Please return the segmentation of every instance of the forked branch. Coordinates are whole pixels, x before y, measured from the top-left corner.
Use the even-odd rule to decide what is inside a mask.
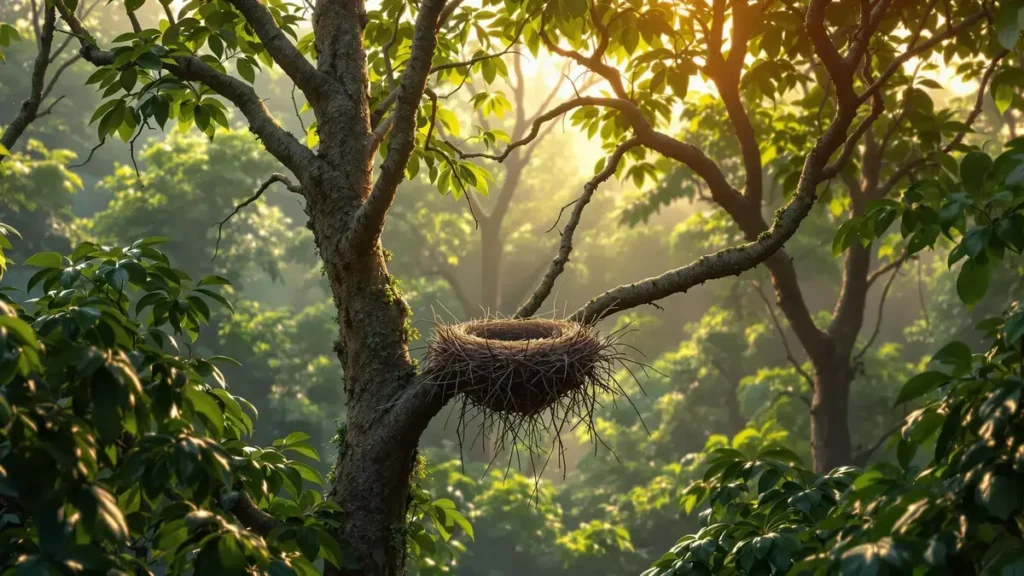
[[[404,176],[405,169],[415,145],[417,116],[421,99],[424,93],[437,40],[435,31],[440,14],[445,5],[445,0],[423,0],[416,20],[410,58],[399,82],[393,114],[394,118],[386,158],[381,167],[379,175],[368,198],[353,215],[345,241],[347,245],[358,252],[365,251],[377,241],[383,228],[386,215],[392,204],[398,186]]]

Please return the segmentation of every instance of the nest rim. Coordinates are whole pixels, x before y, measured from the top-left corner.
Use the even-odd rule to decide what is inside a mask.
[[[592,326],[571,321],[538,318],[518,319],[500,319],[496,318],[438,325],[426,356],[426,370],[435,384],[491,412],[526,417],[535,415],[554,405],[577,390],[599,383],[602,363],[606,362],[607,344]]]

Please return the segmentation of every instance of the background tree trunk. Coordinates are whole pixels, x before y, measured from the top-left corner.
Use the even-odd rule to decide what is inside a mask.
[[[849,398],[853,376],[848,360],[832,362],[828,365],[815,366],[814,377],[815,384],[811,404],[811,436],[812,456],[815,470],[824,473],[838,467],[852,464],[853,458],[852,445],[849,426]]]

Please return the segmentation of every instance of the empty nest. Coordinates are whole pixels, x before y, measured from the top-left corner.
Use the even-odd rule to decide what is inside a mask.
[[[439,325],[427,353],[425,370],[435,384],[450,392],[463,395],[473,404],[497,413],[525,416],[536,415],[573,392],[594,385],[601,387],[605,384],[614,351],[593,327],[578,323],[545,319],[493,319]]]
[[[460,399],[453,408],[458,414],[457,432],[460,450],[478,445],[492,453],[492,462],[502,454],[507,454],[509,470],[514,459],[525,453],[538,479],[553,456],[564,473],[566,452],[561,436],[582,427],[593,443],[602,443],[595,425],[596,412],[604,401],[628,397],[616,378],[620,368],[639,384],[632,372],[631,365],[647,370],[647,366],[630,359],[623,351],[630,346],[620,342],[624,329],[603,335],[592,325],[568,321],[536,318],[522,319],[493,318],[453,324],[438,322],[424,359],[424,373],[430,386],[447,397],[454,395]],[[536,455],[547,455],[539,462],[534,459]]]

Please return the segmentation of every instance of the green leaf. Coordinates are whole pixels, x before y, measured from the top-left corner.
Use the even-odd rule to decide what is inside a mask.
[[[35,333],[31,327],[27,323],[20,319],[12,316],[8,316],[0,315],[0,327],[4,328],[18,337],[22,343],[33,348],[38,348],[38,341]]]
[[[875,576],[879,574],[880,568],[880,560],[876,544],[869,543],[857,546],[848,550],[841,556],[840,563],[841,574],[855,576]]]
[[[255,71],[251,63],[245,59],[241,58],[236,61],[236,69],[241,77],[251,84],[255,83]]]
[[[145,0],[125,0],[125,7],[128,12],[135,12],[145,4]]]
[[[307,464],[296,461],[291,461],[286,465],[298,471],[302,478],[317,485],[323,486],[323,479],[320,473],[315,469]]]
[[[63,268],[63,259],[60,253],[56,252],[41,252],[34,255],[25,260],[24,265],[42,268]]]
[[[955,341],[948,344],[943,347],[933,355],[932,360],[945,365],[950,366],[954,369],[953,375],[956,376],[962,375],[970,371],[972,364],[972,353],[970,347],[963,342]]]
[[[230,286],[231,282],[227,279],[221,276],[217,275],[207,275],[200,279],[197,285],[199,287],[209,285],[226,285]]]
[[[315,527],[319,535],[320,555],[327,561],[339,569],[342,565],[342,550],[337,540],[322,528]]]
[[[987,472],[978,486],[978,501],[985,506],[991,516],[1004,520],[1012,517],[1021,505],[1021,491],[1019,485],[1013,478],[991,472]]]
[[[1020,11],[1020,4],[1015,0],[1001,0],[995,19],[995,26],[998,39],[1001,45],[1008,50],[1012,50],[1017,43],[1020,33],[1020,24],[1018,15]]]
[[[972,151],[966,154],[961,161],[959,170],[962,183],[966,191],[971,194],[979,194],[984,184],[985,178],[993,163],[992,159],[985,153]]]
[[[224,424],[224,416],[220,406],[216,399],[205,391],[194,387],[190,387],[186,389],[186,396],[190,401],[194,409],[209,432],[212,437],[219,439],[223,436]]]
[[[924,395],[938,388],[943,384],[949,381],[949,376],[944,373],[936,371],[929,371],[917,375],[910,379],[903,387],[900,392],[896,401],[896,405],[902,404],[909,401]]]
[[[991,277],[991,270],[987,263],[982,263],[977,260],[969,259],[962,266],[957,279],[957,292],[962,302],[971,309],[982,299],[987,291]]]

